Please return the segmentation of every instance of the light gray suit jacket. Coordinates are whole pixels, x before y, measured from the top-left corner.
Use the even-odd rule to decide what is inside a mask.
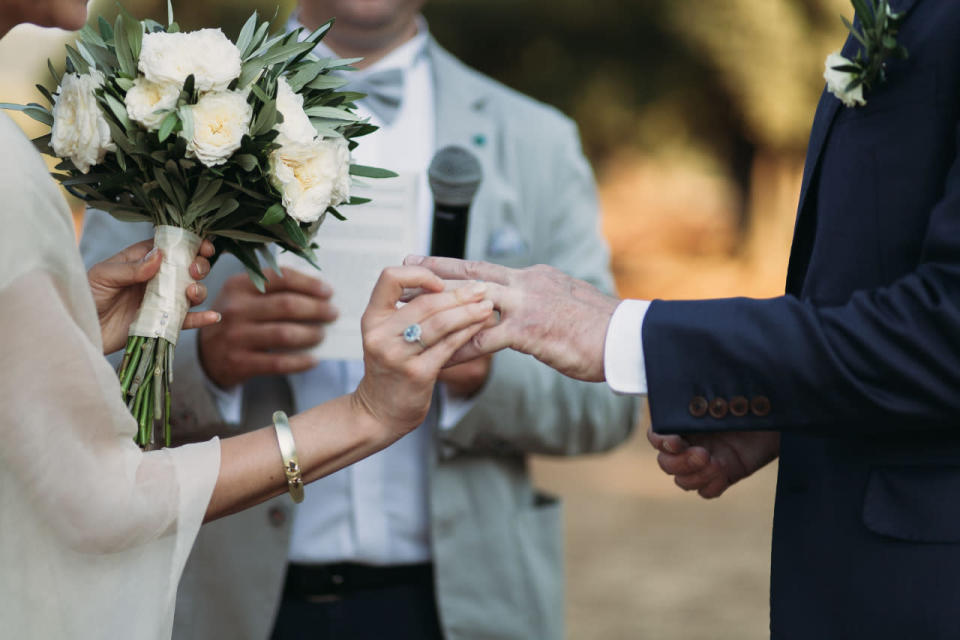
[[[431,530],[441,624],[448,639],[546,640],[563,638],[562,516],[558,501],[535,491],[528,476],[526,454],[568,455],[606,451],[627,439],[635,420],[635,402],[615,395],[604,385],[575,382],[519,352],[504,352],[495,356],[490,378],[467,415],[454,428],[436,432],[430,471]],[[482,162],[484,179],[471,211],[467,256],[517,267],[548,263],[609,291],[613,288],[607,249],[599,233],[595,185],[573,123],[557,112],[472,71],[432,41],[429,46],[436,77],[437,148],[454,143],[470,148]],[[289,541],[292,502],[282,497],[203,527],[183,578],[178,598],[174,638],[178,640],[267,639],[279,603]],[[175,363],[175,432],[197,439],[230,434],[206,389],[192,331],[183,333]],[[90,211],[81,248],[89,265],[152,233],[148,226],[116,223],[104,213]],[[246,386],[243,431],[268,425],[272,411],[292,408],[290,389],[284,377],[255,379]],[[242,270],[235,258],[224,256],[207,279],[212,301],[225,278]]]

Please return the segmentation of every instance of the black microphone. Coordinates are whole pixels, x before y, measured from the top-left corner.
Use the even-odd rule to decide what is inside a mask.
[[[430,165],[428,172],[429,182],[434,200],[434,212],[430,255],[442,257],[463,258],[465,254],[466,236],[469,219],[469,209],[482,179],[482,168],[474,154],[461,146],[447,146],[437,152]]]

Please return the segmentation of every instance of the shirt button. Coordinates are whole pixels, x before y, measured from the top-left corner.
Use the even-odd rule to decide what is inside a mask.
[[[706,415],[708,408],[708,403],[705,397],[701,396],[695,396],[690,402],[688,408],[689,412],[693,417],[700,418]]]
[[[728,403],[723,397],[714,397],[709,404],[709,412],[712,417],[716,419],[722,419],[726,417],[728,412]]]
[[[287,519],[286,511],[280,507],[274,506],[268,512],[268,518],[271,525],[278,528],[284,525]]]
[[[768,397],[760,395],[762,396],[757,396],[752,399],[750,405],[750,409],[754,416],[763,417],[769,415],[771,408],[771,403]]]
[[[736,417],[744,417],[749,411],[750,406],[747,398],[743,396],[735,396],[729,400],[729,410],[732,415]]]

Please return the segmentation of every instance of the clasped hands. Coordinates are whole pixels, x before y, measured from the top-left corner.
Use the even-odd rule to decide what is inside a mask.
[[[569,276],[554,268],[541,265],[518,270],[492,264],[451,259],[410,256],[404,264],[425,267],[447,281],[483,280],[489,284],[488,296],[500,314],[500,323],[478,333],[450,361],[461,362],[505,348],[510,348],[533,356],[567,376],[587,381],[604,381],[603,358],[607,327],[620,300],[604,293],[587,283]],[[729,432],[684,435],[657,435],[651,429],[647,435],[652,446],[658,450],[658,464],[684,490],[697,492],[704,498],[718,497],[729,487],[775,459],[779,453],[779,434],[774,432]]]

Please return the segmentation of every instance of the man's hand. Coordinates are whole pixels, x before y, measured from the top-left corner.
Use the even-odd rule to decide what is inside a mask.
[[[282,278],[271,271],[265,294],[260,293],[245,274],[238,274],[227,280],[212,307],[222,314],[222,323],[201,330],[199,337],[199,358],[207,376],[221,388],[228,389],[259,375],[284,375],[308,370],[316,364],[314,358],[303,351],[319,345],[324,337],[324,324],[336,320],[337,310],[330,301],[334,291],[323,281],[294,270],[284,268]]]
[[[476,394],[485,384],[491,371],[492,355],[486,355],[461,364],[449,367],[441,371],[438,381],[444,384],[451,395],[461,398],[469,398]]]
[[[779,454],[780,436],[778,432],[721,432],[705,434],[689,434],[683,437],[674,435],[662,436],[654,433],[651,428],[648,432],[648,441],[659,451],[658,464],[667,474],[673,476],[677,485],[687,491],[695,490],[704,498],[716,498],[736,482],[750,475],[776,458]]]
[[[129,328],[143,299],[147,284],[161,268],[162,256],[160,250],[153,250],[153,239],[148,239],[130,246],[112,257],[91,267],[87,273],[88,281],[101,327],[104,354],[108,354],[122,348],[126,342]],[[214,253],[214,248],[210,240],[204,240],[199,249],[199,254],[189,268],[190,276],[196,280],[203,279],[210,271],[209,259]],[[187,313],[182,329],[198,328],[218,322],[219,316],[214,311]],[[195,283],[188,286],[185,294],[191,306],[200,304],[206,299],[206,290],[203,284]]]
[[[453,363],[462,362],[506,348],[511,348],[533,356],[567,376],[586,381],[604,381],[603,361],[606,333],[610,318],[620,301],[607,295],[585,282],[571,277],[552,267],[541,265],[519,270],[482,262],[473,262],[444,258],[410,256],[404,264],[424,266],[442,278],[449,280],[481,280],[489,283],[487,298],[493,301],[501,316],[499,324],[476,335],[470,343],[454,356]]]

